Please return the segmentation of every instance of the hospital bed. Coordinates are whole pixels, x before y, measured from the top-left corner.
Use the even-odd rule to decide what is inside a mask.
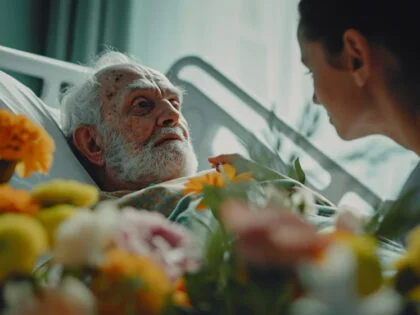
[[[184,75],[185,70],[193,68],[203,73],[230,93],[246,107],[256,117],[268,124],[268,122],[287,138],[297,145],[329,174],[331,179],[326,187],[319,189],[309,180],[306,185],[316,190],[333,202],[338,203],[346,193],[353,192],[365,201],[370,207],[375,208],[381,203],[381,199],[370,189],[364,185],[316,147],[307,139],[278,117],[273,118],[272,113],[262,103],[208,62],[198,57],[192,56],[187,56],[175,62],[166,75],[174,84],[182,86],[186,92],[183,105],[183,113],[191,126],[193,138],[193,144],[197,153],[201,169],[208,167],[207,157],[213,155],[213,135],[221,128],[225,128],[235,135],[239,141],[266,155],[274,158],[278,155],[248,127],[239,121],[227,110],[226,106],[215,101],[211,94]],[[63,86],[81,80],[89,69],[82,66],[0,46],[0,70],[9,70],[41,79],[43,83],[41,92],[39,96],[45,104],[38,102],[36,111],[38,116],[46,116],[39,119],[42,124],[48,123],[57,125],[54,130],[60,127],[59,118],[59,95]],[[61,153],[61,159],[55,155],[56,171],[62,176],[67,176],[60,173],[61,168],[68,168],[68,176],[73,176],[74,172],[71,168],[81,168],[66,146],[64,138],[57,133],[53,136],[56,142],[60,142],[56,150],[66,151]],[[78,180],[91,181],[86,173],[82,170]],[[284,163],[279,170],[285,172],[287,167]],[[53,169],[52,177],[56,176]]]

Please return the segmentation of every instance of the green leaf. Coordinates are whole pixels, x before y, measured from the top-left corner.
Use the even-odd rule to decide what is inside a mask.
[[[413,200],[417,192],[416,190],[411,190],[402,195],[401,197],[391,204],[383,205],[368,222],[365,227],[366,233],[372,234],[378,237],[392,238],[396,238],[400,237],[417,223],[420,222],[420,205],[413,206]]]
[[[203,201],[208,208],[212,211],[214,217],[218,220],[219,220],[219,210],[220,206],[223,202],[227,200],[226,191],[222,189],[213,186],[205,185],[204,184],[203,195],[204,193],[203,200]]]
[[[306,180],[306,176],[302,168],[300,163],[299,158],[296,158],[295,162],[294,160],[294,165],[297,178],[296,178],[300,183],[305,184]]]
[[[260,192],[262,185],[255,181],[243,181],[241,182],[233,183],[229,183],[224,187],[220,188],[212,186],[205,185],[203,191],[203,201],[208,208],[212,211],[214,217],[219,221],[219,212],[221,204],[230,199],[237,199],[242,200],[249,203],[252,203],[253,199]]]
[[[305,184],[306,180],[306,176],[302,168],[300,163],[299,158],[296,158],[292,164],[289,168],[288,175],[289,177],[301,183],[301,184]]]

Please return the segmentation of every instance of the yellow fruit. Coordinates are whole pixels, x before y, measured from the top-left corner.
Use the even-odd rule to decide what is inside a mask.
[[[48,250],[48,244],[46,232],[40,223],[35,218],[20,214],[8,213],[0,216],[0,280],[4,279],[7,275],[15,273],[27,274],[31,272],[37,259]]]

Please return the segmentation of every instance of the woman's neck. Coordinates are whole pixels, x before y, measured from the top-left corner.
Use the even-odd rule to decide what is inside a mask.
[[[413,113],[413,111],[405,110],[401,110],[401,104],[399,104],[399,107],[393,107],[395,109],[386,113],[387,120],[386,118],[387,125],[384,134],[392,139],[399,144],[407,149],[412,151],[419,155],[420,155],[420,111]]]

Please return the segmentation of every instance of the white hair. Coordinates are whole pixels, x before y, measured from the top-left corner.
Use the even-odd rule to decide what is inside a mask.
[[[93,69],[87,72],[86,79],[78,84],[69,87],[63,96],[61,104],[61,121],[63,131],[67,139],[71,140],[72,134],[76,127],[83,125],[92,125],[97,126],[103,133],[102,109],[102,105],[100,101],[100,85],[98,81],[98,77],[106,72],[110,71],[116,67],[130,67],[137,68],[139,66],[133,58],[120,52],[110,51],[106,51],[95,61],[90,69]]]
[[[62,100],[61,118],[63,131],[68,140],[72,143],[72,135],[77,126],[86,125],[96,126],[106,144],[105,159],[108,166],[115,170],[119,180],[130,183],[136,183],[142,175],[158,181],[163,178],[189,176],[194,174],[197,169],[197,159],[190,142],[168,146],[164,149],[152,148],[150,143],[143,146],[138,154],[133,155],[131,146],[125,142],[122,136],[116,131],[106,126],[103,121],[100,94],[100,84],[97,79],[111,71],[119,69],[134,69],[144,77],[153,81],[157,80],[165,84],[162,80],[163,75],[154,70],[136,63],[134,59],[124,54],[112,51],[108,51],[100,56],[93,66],[93,70],[88,73],[85,81],[71,87],[66,92]],[[167,128],[154,136],[156,137],[170,131],[184,137],[180,129],[172,130]],[[179,88],[173,87],[178,93],[181,99],[183,91]],[[172,148],[172,154],[168,154],[168,148]]]

